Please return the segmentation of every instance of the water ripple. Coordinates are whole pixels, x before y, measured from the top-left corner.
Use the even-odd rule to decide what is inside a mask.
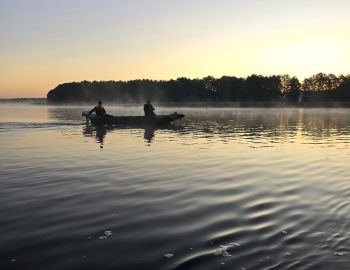
[[[348,269],[350,254],[350,201],[349,165],[350,127],[349,110],[265,109],[211,109],[205,110],[185,108],[186,119],[173,126],[155,130],[112,127],[101,129],[83,124],[79,112],[85,108],[41,107],[40,112],[45,115],[36,114],[37,121],[10,119],[0,121],[0,168],[2,173],[0,183],[1,238],[0,249],[0,269],[7,269],[248,269]],[[121,114],[136,113],[132,108],[113,108],[113,112]],[[173,109],[159,108],[165,113]]]

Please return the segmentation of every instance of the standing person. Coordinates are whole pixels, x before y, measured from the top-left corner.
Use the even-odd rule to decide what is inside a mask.
[[[98,105],[93,108],[89,113],[90,116],[94,111],[96,114],[96,116],[105,117],[107,116],[105,108],[102,105],[102,101],[98,101]]]
[[[145,103],[144,106],[144,112],[146,117],[153,116],[155,116],[155,112],[154,114],[155,109],[151,103],[151,101],[147,101],[146,105]]]

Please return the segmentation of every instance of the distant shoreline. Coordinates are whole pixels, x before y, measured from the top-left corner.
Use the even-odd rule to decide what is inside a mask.
[[[43,105],[47,104],[47,98],[6,98],[1,98],[0,101],[0,103],[26,103],[38,105],[45,104]]]
[[[187,102],[154,102],[154,105],[160,107],[181,107],[208,108],[350,108],[350,102],[309,102],[295,103],[279,101],[280,102],[195,102],[189,101]],[[8,103],[15,104],[13,103],[23,104],[40,105],[61,106],[92,106],[96,104],[93,102],[72,102],[52,103],[48,102],[46,98],[11,98],[7,99],[0,99],[0,104]],[[127,103],[109,102],[107,101],[103,103],[107,106],[124,106],[133,107],[142,106],[142,103]]]
[[[162,107],[186,107],[209,108],[213,108],[217,107],[222,108],[350,108],[350,102],[312,102],[302,103],[280,102],[178,102],[180,103],[172,102],[158,102],[153,103]]]

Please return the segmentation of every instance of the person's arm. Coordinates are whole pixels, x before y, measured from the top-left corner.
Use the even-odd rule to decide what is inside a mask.
[[[89,115],[91,115],[96,109],[96,107],[94,107],[90,112],[89,110]]]
[[[103,106],[102,111],[103,115],[105,116],[106,115],[106,111],[104,107]]]

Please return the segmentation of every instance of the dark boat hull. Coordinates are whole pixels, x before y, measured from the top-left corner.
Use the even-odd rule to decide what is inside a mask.
[[[149,125],[150,126],[165,125],[177,120],[181,119],[186,115],[174,113],[173,114],[167,115],[159,115],[147,117],[143,116],[113,116],[101,117],[95,116],[89,117],[89,121],[90,120],[92,124],[96,124],[101,125],[99,124],[118,125],[141,125],[145,126]]]

